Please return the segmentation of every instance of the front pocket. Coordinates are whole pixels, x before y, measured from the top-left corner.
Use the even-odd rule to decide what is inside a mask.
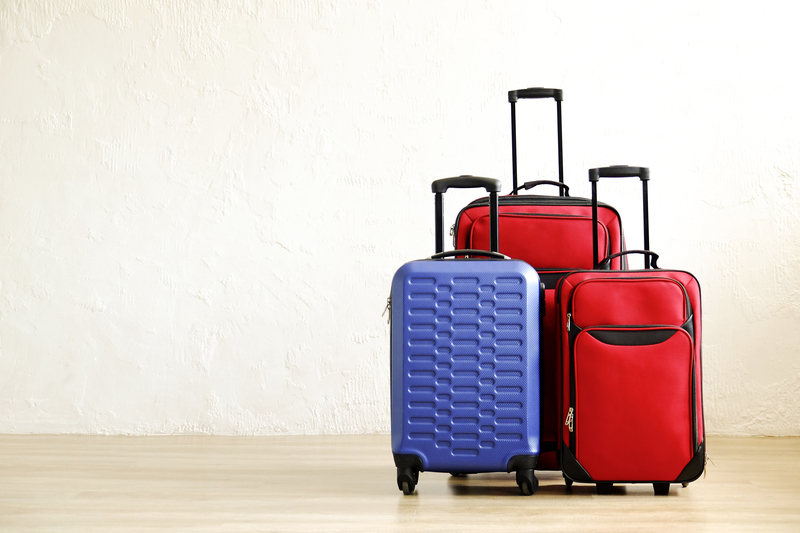
[[[668,481],[676,479],[693,456],[693,340],[684,329],[671,327],[638,327],[634,328],[589,328],[576,335],[574,346],[574,450],[576,458],[593,479],[599,481]]]

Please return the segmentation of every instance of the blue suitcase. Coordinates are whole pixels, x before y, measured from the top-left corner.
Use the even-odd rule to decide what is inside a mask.
[[[532,495],[539,485],[534,473],[539,452],[540,407],[539,402],[539,364],[542,285],[535,270],[527,263],[498,254],[497,195],[501,186],[500,180],[467,176],[437,180],[431,185],[436,199],[436,256],[404,264],[393,277],[391,292],[391,409],[392,449],[397,470],[398,488],[406,494],[414,493],[420,471],[448,472],[454,475],[485,472],[516,472],[516,481],[523,494]],[[491,218],[491,251],[461,250],[443,252],[442,195],[448,188],[484,187],[490,194]]]

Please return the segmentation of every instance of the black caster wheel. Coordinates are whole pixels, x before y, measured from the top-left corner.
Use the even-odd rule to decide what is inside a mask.
[[[571,489],[573,485],[573,480],[569,479],[570,478],[565,478],[565,482],[567,489]]]
[[[682,487],[685,488],[687,488],[689,485],[689,483],[682,483]]]
[[[451,472],[450,475],[453,477],[465,477],[466,475],[467,474],[455,472]]]
[[[670,484],[668,483],[653,483],[654,491],[655,495],[660,496],[665,496],[669,494]]]
[[[596,483],[597,495],[606,495],[611,494],[613,487],[613,483],[606,482]]]
[[[535,477],[533,469],[525,469],[516,471],[516,481],[523,495],[529,496],[535,493],[538,488],[539,483],[537,478]]]
[[[419,471],[409,467],[397,467],[397,483],[398,487],[406,496],[414,493],[418,481]]]

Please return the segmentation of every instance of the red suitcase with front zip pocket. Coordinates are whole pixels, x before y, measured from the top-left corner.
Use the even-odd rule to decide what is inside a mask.
[[[645,249],[626,253],[645,253],[645,269],[621,271],[603,270],[580,271],[565,276],[558,285],[557,296],[562,383],[561,407],[562,419],[561,465],[568,487],[574,482],[597,484],[598,493],[609,493],[614,483],[653,483],[656,494],[668,494],[671,483],[687,484],[702,475],[706,458],[702,401],[700,287],[695,277],[687,272],[657,268],[657,255],[649,251],[647,196],[648,169],[639,167],[607,167],[590,171],[594,203],[598,179],[606,177],[639,177],[643,183],[645,232]],[[595,261],[598,256],[595,239]]]

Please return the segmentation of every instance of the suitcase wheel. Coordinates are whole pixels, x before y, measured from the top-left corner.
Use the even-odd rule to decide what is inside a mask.
[[[597,495],[606,495],[611,494],[613,487],[613,483],[608,482],[596,483]]]
[[[689,483],[682,483],[682,487],[685,488],[689,486]]]
[[[397,467],[397,481],[398,489],[402,491],[406,496],[414,493],[419,476],[419,470],[409,467]]]
[[[537,478],[535,477],[533,469],[516,470],[516,481],[523,495],[529,496],[535,493],[538,488],[539,483]]]
[[[668,483],[653,483],[654,491],[655,495],[660,496],[665,496],[669,494],[670,484]]]
[[[565,478],[565,482],[567,489],[571,489],[573,484],[573,480],[568,478]]]
[[[463,477],[467,474],[455,472],[450,472],[450,475],[453,477]]]

